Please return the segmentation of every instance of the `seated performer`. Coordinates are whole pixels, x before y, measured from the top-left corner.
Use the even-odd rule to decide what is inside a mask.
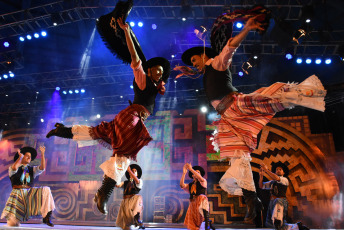
[[[94,199],[97,204],[98,210],[104,214],[107,214],[106,204],[116,184],[120,182],[130,163],[130,159],[135,160],[138,153],[141,149],[149,143],[152,139],[144,123],[148,116],[153,113],[155,103],[155,99],[158,93],[163,95],[166,91],[164,86],[170,74],[170,64],[167,59],[160,57],[156,57],[144,62],[140,58],[137,52],[138,45],[131,29],[121,16],[117,21],[116,27],[110,30],[116,30],[116,35],[120,30],[124,31],[126,45],[123,50],[130,53],[131,66],[134,76],[133,85],[135,94],[133,103],[125,109],[119,112],[111,122],[103,122],[95,127],[91,127],[83,125],[75,125],[71,127],[66,127],[58,122],[55,126],[57,128],[52,130],[47,134],[47,138],[55,136],[72,139],[85,145],[85,141],[91,141],[92,145],[95,140],[109,147],[114,151],[112,156],[99,167],[104,171],[104,177],[102,185],[98,190]],[[116,19],[112,18],[110,23],[116,23]],[[98,20],[102,22],[102,17]]]
[[[41,157],[41,162],[40,166],[30,166],[29,163],[37,157],[37,151],[31,147],[23,147],[14,155],[14,164],[9,167],[9,175],[12,186],[12,190],[2,213],[1,218],[7,218],[7,226],[16,227],[20,226],[20,222],[27,221],[32,216],[36,216],[40,215],[44,217],[42,222],[53,228],[54,225],[51,221],[52,212],[55,208],[54,201],[49,187],[34,187],[34,179],[45,170],[45,147],[40,145]]]
[[[143,185],[143,181],[140,179],[142,175],[142,170],[140,166],[136,164],[131,164],[128,168],[126,173],[125,173],[127,180],[115,186],[117,187],[121,187],[124,189],[123,194],[123,199],[121,203],[116,222],[116,226],[125,230],[130,229],[130,225],[134,224],[136,228],[138,225],[140,229],[145,229],[145,227],[140,219],[141,214],[143,210],[143,203],[142,196],[138,195]]]
[[[230,166],[222,178],[219,183],[222,189],[232,195],[243,195],[247,206],[247,210],[244,222],[248,224],[254,224],[254,220],[257,215],[262,209],[261,201],[257,197],[253,176],[250,163],[251,159],[250,153],[257,147],[257,135],[276,113],[287,108],[291,108],[296,105],[300,105],[321,111],[325,111],[325,106],[324,97],[326,93],[323,86],[318,78],[314,75],[308,78],[300,84],[278,82],[266,88],[261,88],[250,94],[246,94],[238,93],[236,88],[232,84],[232,77],[229,67],[232,61],[232,56],[250,31],[255,30],[263,30],[262,24],[257,19],[258,15],[249,19],[242,30],[234,37],[229,39],[219,55],[212,48],[206,47],[194,47],[185,51],[182,56],[182,61],[186,64],[196,67],[199,73],[203,74],[203,82],[206,95],[209,101],[222,117],[216,122],[217,128],[214,134],[214,140],[213,144],[216,151],[220,151],[220,160],[230,159]],[[174,69],[180,70],[187,74],[191,74],[188,67],[182,67],[178,66]]]
[[[286,196],[286,194],[289,183],[288,179],[286,177],[288,176],[289,170],[287,166],[281,162],[272,164],[272,171],[268,170],[267,166],[265,164],[261,164],[260,172],[259,173],[260,177],[259,182],[259,187],[262,189],[267,189],[271,191],[271,195],[268,209],[266,218],[265,227],[273,227],[278,230],[286,230],[293,229],[308,230],[307,226],[303,226],[301,222],[294,224],[287,224],[286,220],[288,209],[288,202]],[[274,180],[263,182],[263,176],[264,172]]]
[[[211,220],[209,220],[209,205],[207,196],[205,195],[207,187],[207,180],[204,178],[205,172],[203,168],[199,166],[192,167],[191,164],[188,163],[183,166],[183,173],[180,182],[180,187],[184,190],[190,192],[190,201],[188,209],[185,218],[184,225],[188,228],[186,229],[196,230],[200,229],[202,222],[205,221],[205,228],[206,230],[210,229],[215,230],[215,229],[212,225]],[[189,177],[194,180],[191,183],[187,184],[184,183],[185,175],[189,169]]]

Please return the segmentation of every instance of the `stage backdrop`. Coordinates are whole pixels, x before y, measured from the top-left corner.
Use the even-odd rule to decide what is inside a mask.
[[[218,181],[229,166],[227,161],[219,162],[218,158],[219,154],[213,151],[209,138],[214,130],[214,126],[207,124],[205,115],[197,110],[187,110],[181,115],[175,111],[160,111],[148,119],[145,123],[154,140],[139,153],[137,163],[142,166],[144,184],[143,189],[140,193],[144,199],[144,208],[143,221],[148,222],[183,222],[188,206],[188,194],[180,189],[179,184],[183,166],[187,161],[193,165],[201,165],[206,171],[206,177],[208,181],[208,195],[210,203],[210,217],[215,223],[224,224],[230,224],[243,220],[246,208],[243,197],[230,196],[219,188]],[[111,156],[111,152],[99,145],[79,148],[76,142],[67,139],[55,138],[46,139],[45,135],[58,120],[48,120],[47,126],[42,129],[22,129],[3,132],[0,147],[1,154],[0,167],[0,209],[2,210],[11,190],[10,181],[8,177],[8,169],[13,162],[13,156],[18,148],[28,145],[36,148],[43,143],[46,147],[46,170],[36,181],[37,186],[50,186],[52,191],[57,208],[53,215],[57,222],[75,221],[100,222],[114,225],[122,197],[122,189],[115,189],[109,201],[109,215],[105,216],[98,212],[93,201],[94,195],[102,180],[102,172],[98,166]],[[263,162],[270,167],[272,162],[280,161],[287,164],[290,171],[289,179],[290,185],[287,192],[289,203],[288,215],[291,221],[301,220],[315,227],[325,226],[327,219],[335,214],[332,209],[334,199],[339,193],[338,181],[333,172],[333,168],[328,167],[327,158],[335,153],[332,135],[328,133],[320,134],[311,134],[308,118],[303,116],[294,117],[274,118],[261,132],[258,148],[252,154],[252,167],[256,182],[258,178],[259,164]],[[80,117],[70,117],[63,120],[66,126],[77,124],[86,118]],[[259,195],[263,201],[268,202],[267,194],[257,189]],[[110,121],[115,115],[107,115],[100,119]],[[40,165],[40,154],[32,164]]]

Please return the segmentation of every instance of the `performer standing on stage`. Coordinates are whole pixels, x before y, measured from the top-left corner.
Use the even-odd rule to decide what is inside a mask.
[[[200,229],[202,222],[205,221],[205,228],[206,230],[210,229],[215,230],[215,229],[212,225],[211,220],[209,220],[209,205],[207,196],[205,195],[207,187],[207,181],[204,177],[205,173],[204,169],[200,166],[195,166],[193,167],[188,163],[183,166],[183,172],[182,176],[180,180],[180,187],[184,190],[190,192],[190,200],[189,207],[186,214],[184,224],[188,228],[186,229],[196,230]],[[189,169],[189,177],[194,180],[191,183],[187,184],[184,183],[185,175]]]
[[[269,170],[265,164],[261,164],[260,172],[259,173],[260,177],[259,182],[259,187],[262,189],[270,190],[271,194],[265,225],[265,227],[272,227],[278,230],[286,230],[295,229],[308,230],[307,226],[303,226],[301,222],[294,224],[287,224],[286,220],[288,209],[288,202],[286,196],[287,189],[289,184],[287,177],[289,173],[289,170],[287,166],[281,162],[277,162],[272,164],[272,171]],[[274,180],[263,182],[264,172]]]
[[[185,51],[182,56],[182,61],[186,64],[196,67],[199,72],[203,74],[203,81],[206,95],[209,101],[221,116],[220,120],[216,122],[217,130],[214,135],[214,146],[216,151],[220,151],[220,156],[221,160],[230,159],[230,166],[220,181],[221,188],[232,195],[244,195],[247,207],[247,211],[244,222],[252,225],[256,216],[256,211],[260,212],[263,206],[257,196],[250,163],[251,159],[250,154],[256,147],[257,143],[257,135],[268,122],[272,119],[276,112],[282,111],[286,108],[291,108],[295,105],[300,105],[322,111],[325,109],[324,97],[326,93],[319,79],[314,75],[308,78],[300,84],[290,84],[278,82],[266,88],[261,88],[250,94],[244,94],[238,93],[236,88],[232,84],[232,79],[229,67],[232,61],[232,57],[238,47],[251,30],[264,30],[263,24],[257,21],[258,15],[249,19],[240,33],[234,37],[229,39],[218,56],[213,49],[206,47],[194,47]],[[184,70],[189,67],[176,67],[175,70]]]
[[[97,28],[102,34],[107,33],[103,36],[113,33],[114,39],[123,39],[126,44],[121,51],[115,51],[119,57],[122,53],[129,52],[131,56],[127,57],[131,62],[131,68],[133,69],[134,79],[133,83],[135,96],[132,104],[122,111],[110,122],[103,122],[97,126],[93,127],[82,125],[75,125],[71,127],[66,127],[59,123],[55,124],[56,128],[52,130],[47,134],[47,138],[54,136],[73,139],[84,145],[86,140],[91,142],[98,141],[105,145],[109,145],[113,151],[113,156],[99,167],[104,171],[104,177],[102,185],[95,195],[95,201],[100,212],[107,214],[106,204],[116,184],[120,182],[130,163],[130,159],[135,160],[138,152],[152,140],[152,138],[144,124],[144,122],[153,111],[155,103],[155,99],[158,93],[165,94],[165,82],[167,82],[170,72],[170,64],[167,59],[160,57],[156,57],[146,61],[131,28],[124,20],[126,14],[130,11],[131,7],[127,7],[123,12],[121,0],[116,6],[114,11],[115,17],[112,13],[101,17],[98,23],[103,23],[110,15],[111,24],[111,28]],[[121,12],[121,17],[116,18],[116,13]],[[123,30],[125,38],[122,37],[119,30]],[[121,46],[121,42],[118,42],[116,49]],[[140,58],[137,51],[138,48],[142,57]],[[105,37],[110,42],[111,38]],[[122,8],[118,10],[120,5]]]
[[[36,216],[40,215],[44,217],[42,222],[53,228],[54,225],[51,221],[52,212],[55,208],[55,204],[49,187],[34,187],[34,179],[42,173],[45,169],[45,147],[40,145],[41,157],[41,162],[40,166],[30,166],[29,163],[35,159],[37,155],[37,151],[31,147],[23,147],[14,155],[14,164],[9,167],[9,175],[12,186],[12,190],[2,213],[1,218],[7,218],[7,226],[16,227],[20,226],[20,222],[27,221],[32,216]]]
[[[140,219],[141,214],[143,210],[143,203],[142,196],[138,195],[143,185],[143,181],[140,179],[142,175],[142,170],[140,166],[136,164],[131,164],[128,168],[126,173],[125,173],[127,180],[115,186],[117,187],[121,187],[124,189],[123,194],[123,199],[121,203],[116,222],[116,226],[125,230],[130,229],[130,226],[134,223],[135,227],[139,226],[139,229],[145,229],[145,227]]]

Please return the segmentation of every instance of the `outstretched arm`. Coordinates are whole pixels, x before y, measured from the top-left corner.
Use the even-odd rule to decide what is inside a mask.
[[[137,177],[132,171],[130,167],[130,165],[127,170],[130,176],[131,176],[137,185],[138,183],[139,185],[140,181]]]
[[[45,170],[45,146],[40,146],[39,148],[41,152],[41,163],[39,169],[41,170]]]
[[[182,176],[180,180],[180,186],[183,190],[184,189],[187,187],[187,184],[184,183],[185,179],[185,174],[186,176],[187,170],[186,165],[183,166],[183,171]]]
[[[125,33],[126,41],[131,57],[132,61],[132,63],[134,66],[138,66],[137,65],[140,60],[140,59],[137,53],[133,42],[130,33],[130,28],[128,24],[124,22],[123,23],[123,18],[118,18],[117,21],[121,29],[123,29],[124,33]]]
[[[276,181],[280,181],[280,177],[274,173],[270,171],[264,163],[261,164],[261,169],[269,175],[272,179]]]
[[[241,30],[239,34],[238,34],[234,37],[228,40],[227,45],[231,47],[238,47],[241,43],[246,37],[251,30],[256,30],[256,29],[260,30],[264,30],[264,29],[258,21],[256,21],[256,19],[259,15],[256,16],[251,18],[250,18],[245,25],[243,29],[244,30]]]
[[[20,166],[22,159],[24,155],[20,152],[20,149],[18,149],[19,158],[18,156],[18,158],[12,166],[11,166],[13,171],[17,171],[19,166]]]

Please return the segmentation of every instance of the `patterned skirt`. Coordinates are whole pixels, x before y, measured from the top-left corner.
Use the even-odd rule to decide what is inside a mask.
[[[209,212],[209,207],[208,198],[204,195],[200,195],[195,198],[196,199],[190,200],[190,201],[188,209],[185,218],[184,225],[188,228],[186,229],[196,230],[200,229],[202,222],[204,221],[203,210],[204,209]]]
[[[134,216],[138,213],[142,213],[143,209],[143,203],[142,196],[140,195],[135,195],[130,198],[123,199],[121,203],[116,222],[116,226],[121,228],[124,229],[130,229],[130,226],[134,224]],[[142,219],[142,214],[141,217]]]
[[[98,126],[90,128],[90,135],[93,139],[98,141],[105,146],[113,150],[113,157],[115,155],[128,157],[129,159],[136,160],[136,156],[138,152],[152,140],[152,138],[149,133],[144,123],[142,118],[143,114],[150,114],[143,106],[136,104],[132,104],[125,109],[120,112],[111,122],[102,122]]]
[[[4,209],[0,218],[4,218],[8,219],[12,217],[16,218],[20,222],[28,220],[31,216],[41,216],[45,217],[49,211],[51,211],[55,209],[54,201],[49,187],[35,187],[28,189],[13,189],[8,199]]]

